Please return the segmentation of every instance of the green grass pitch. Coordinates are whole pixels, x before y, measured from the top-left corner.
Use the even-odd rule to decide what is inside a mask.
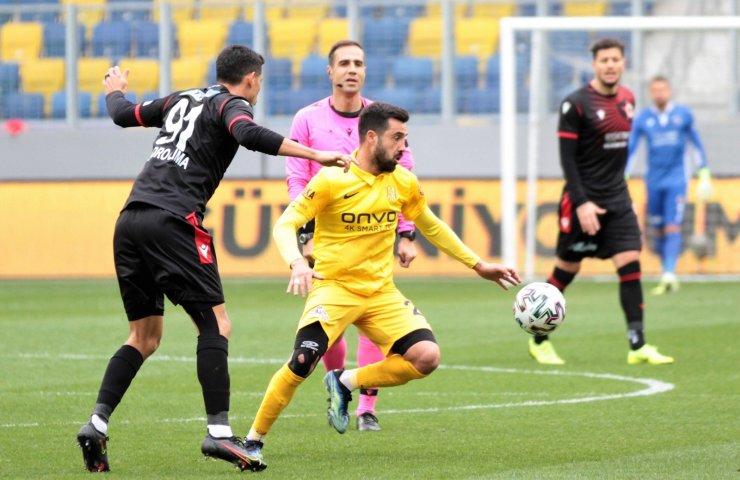
[[[267,438],[264,453],[269,466],[260,478],[410,479],[559,479],[738,479],[740,464],[740,297],[737,283],[685,283],[678,295],[646,298],[647,340],[677,359],[673,366],[627,366],[624,322],[619,308],[616,283],[578,281],[567,291],[568,317],[552,340],[568,364],[555,368],[539,367],[527,355],[525,334],[517,327],[510,312],[514,294],[477,279],[455,280],[403,279],[398,286],[427,316],[441,345],[443,367],[426,379],[382,391],[377,405],[383,432],[362,434],[353,429],[341,436],[328,427],[325,417],[326,397],[321,383],[322,367],[304,383]],[[4,281],[0,283],[0,478],[88,478],[74,436],[91,409],[108,358],[126,337],[127,327],[115,281]],[[144,366],[112,419],[109,432],[110,478],[235,478],[242,474],[225,462],[205,462],[198,451],[205,429],[203,405],[195,370],[195,330],[181,309],[168,305],[162,347]],[[226,280],[227,305],[233,325],[230,349],[232,389],[232,424],[236,434],[245,435],[271,375],[289,354],[302,300],[284,294],[286,280]],[[351,361],[356,350],[356,331],[347,332]],[[651,395],[634,394],[667,389]]]

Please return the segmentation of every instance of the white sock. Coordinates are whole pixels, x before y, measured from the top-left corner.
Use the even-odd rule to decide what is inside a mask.
[[[108,426],[106,422],[101,418],[98,415],[94,414],[91,418],[91,422],[96,430],[103,434],[107,434]]]
[[[349,370],[344,370],[340,376],[339,381],[347,388],[351,391],[355,390],[357,387],[353,383],[353,379],[356,378],[356,369]]]
[[[219,438],[229,438],[233,436],[232,430],[229,425],[208,425],[208,432],[212,437]]]
[[[253,428],[251,428],[246,438],[248,440],[262,441],[265,435],[260,434]]]

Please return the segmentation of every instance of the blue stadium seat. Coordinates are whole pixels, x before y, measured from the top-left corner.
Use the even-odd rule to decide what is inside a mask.
[[[389,55],[396,56],[400,55],[404,48],[406,40],[408,36],[409,23],[408,19],[392,17],[385,17],[377,19],[369,19],[364,22],[363,29],[362,42],[366,55]]]
[[[62,91],[58,91],[52,97],[51,117],[55,119],[65,118],[67,106],[66,101],[66,92]],[[79,109],[78,113],[81,118],[89,118],[91,115],[92,95],[88,92],[83,92],[81,91],[77,93]]]
[[[151,101],[155,100],[159,98],[159,96],[158,92],[147,92],[142,95],[141,100],[142,103],[147,101]]]
[[[134,42],[134,48],[135,56],[150,58],[157,58],[159,54],[159,28],[158,24],[148,21],[132,22],[132,34]],[[176,42],[176,37],[173,25],[173,42]]]
[[[12,16],[12,13],[0,13],[0,26],[1,26],[11,20]],[[0,6],[10,6],[15,4],[15,0],[0,0]]]
[[[497,53],[488,58],[486,65],[485,84],[487,88],[498,89],[500,84],[500,57]],[[529,69],[529,56],[527,51],[523,53],[518,53],[516,57],[516,81],[519,85],[526,84],[526,76]]]
[[[35,11],[25,11],[20,14],[20,22],[52,22],[57,21],[57,12],[54,8],[49,10]],[[14,3],[23,5],[24,7],[29,6],[43,5],[51,7],[55,4],[59,4],[59,0],[21,0]]]
[[[414,89],[424,89],[429,88],[433,85],[434,79],[434,66],[433,61],[429,58],[405,57],[399,57],[393,62],[392,71],[396,87],[406,87]]]
[[[213,59],[209,64],[208,69],[206,75],[206,81],[208,86],[214,85],[217,81],[216,64],[216,59]]]
[[[631,1],[613,1],[611,4],[611,14],[615,16],[627,16],[631,15]]]
[[[62,57],[65,55],[66,43],[66,36],[65,25],[57,22],[47,22],[43,24],[43,55],[50,57]],[[78,30],[77,36],[79,49],[77,53],[82,54],[85,48],[85,27],[81,24],[77,26]]]
[[[227,40],[227,44],[231,45],[236,44],[245,45],[251,47],[253,44],[253,22],[238,20],[233,22],[230,26]]]
[[[365,59],[366,67],[366,76],[364,88],[368,90],[375,90],[385,88],[390,65],[392,64],[392,59],[382,55],[366,55]]]
[[[314,102],[326,97],[329,93],[325,87],[321,88],[305,88],[281,90],[268,90],[267,105],[268,113],[272,115],[293,115],[300,109]]]
[[[586,31],[556,31],[549,34],[549,45],[550,51],[565,54],[569,54],[581,56],[588,55],[588,50],[591,42],[590,33]]]
[[[19,70],[19,65],[15,63],[0,63],[0,95],[4,95],[10,93],[14,93],[18,92],[20,83]]]
[[[455,76],[456,88],[466,88],[464,89],[476,88],[478,83],[478,59],[474,56],[455,56]]]
[[[267,80],[270,90],[289,90],[292,85],[292,63],[290,59],[286,58],[271,58],[266,60],[265,67]]]
[[[107,110],[106,100],[106,96],[104,92],[102,92],[98,95],[97,102],[97,107],[96,111],[97,117],[104,117],[108,115]],[[130,92],[125,93],[125,98],[132,102],[137,102],[136,96]]]
[[[485,114],[498,113],[500,110],[500,93],[498,89],[467,89],[465,90],[458,90],[457,103],[457,109],[459,113],[466,114]]]
[[[132,33],[132,28],[130,23],[122,21],[103,21],[94,26],[92,37],[92,56],[121,57],[129,56],[131,51]]]
[[[413,109],[414,113],[431,114],[439,114],[441,111],[441,88],[430,88],[417,92],[415,100],[415,105]]]
[[[375,101],[382,101],[400,106],[411,112],[415,110],[416,104],[417,90],[407,87],[398,87],[394,88],[385,88],[368,92],[368,97]]]
[[[152,8],[158,8],[158,5],[153,4],[151,0],[107,0],[108,5],[114,8],[110,8],[110,19],[113,21],[126,21],[128,22],[149,20],[152,16]],[[119,9],[115,8],[117,3],[125,3],[129,4],[134,3],[140,3],[142,7],[149,7],[147,8],[130,8],[130,7]]]
[[[301,88],[323,88],[328,89],[329,85],[328,79],[328,75],[326,70],[328,61],[326,57],[315,55],[306,56],[301,62],[300,81]]]
[[[421,16],[425,14],[426,6],[424,5],[401,5],[397,6],[384,6],[382,9],[383,16],[388,17],[392,17],[403,18],[409,20]]]
[[[44,118],[44,96],[40,94],[10,93],[2,97],[2,116],[6,119],[12,118],[33,119],[40,119]]]

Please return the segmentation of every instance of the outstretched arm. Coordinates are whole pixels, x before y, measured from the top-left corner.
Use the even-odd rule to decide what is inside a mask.
[[[481,277],[494,282],[506,290],[509,285],[517,285],[520,281],[517,271],[513,268],[498,264],[483,261],[466,245],[460,239],[450,227],[442,221],[427,207],[414,221],[417,227],[431,243],[444,252],[475,271]]]

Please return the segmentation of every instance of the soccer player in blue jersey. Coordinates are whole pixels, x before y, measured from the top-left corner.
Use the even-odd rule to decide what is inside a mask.
[[[660,256],[663,271],[660,283],[651,292],[656,295],[678,291],[679,283],[675,273],[676,265],[681,249],[681,228],[685,205],[687,185],[686,159],[692,153],[699,181],[697,195],[705,200],[711,193],[711,175],[707,166],[706,157],[699,135],[695,127],[692,112],[687,106],[676,104],[671,101],[671,88],[668,78],[657,76],[650,81],[649,89],[653,105],[641,111],[633,122],[628,149],[628,162],[625,172],[628,177],[634,165],[641,138],[645,138],[647,143],[647,172],[645,182],[647,190],[648,225],[654,229],[656,237],[655,250]],[[688,142],[692,145],[693,149],[687,149]]]

